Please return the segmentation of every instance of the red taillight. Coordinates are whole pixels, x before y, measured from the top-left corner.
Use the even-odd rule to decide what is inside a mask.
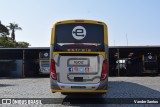
[[[107,60],[104,60],[103,62],[102,69],[101,80],[105,80],[108,74],[108,64]]]
[[[52,58],[51,60],[50,67],[50,73],[51,77],[55,80],[57,80],[56,71],[55,66],[55,62]]]

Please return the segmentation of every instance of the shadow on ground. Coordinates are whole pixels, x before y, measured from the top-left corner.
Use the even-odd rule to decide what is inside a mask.
[[[0,87],[5,87],[14,86],[16,85],[10,84],[0,84]]]
[[[137,99],[138,98],[160,98],[160,92],[158,91],[145,86],[137,84],[137,83],[126,82],[122,81],[112,81],[110,82],[109,83],[109,92],[103,95],[91,94],[82,94],[84,93],[78,94],[71,94],[66,96],[63,100],[63,104],[66,104],[66,102],[69,102],[69,104],[73,104],[77,106],[81,106],[78,104],[99,104],[114,103],[112,102],[106,102],[108,98],[111,101],[121,100],[131,98],[129,99],[133,98]]]

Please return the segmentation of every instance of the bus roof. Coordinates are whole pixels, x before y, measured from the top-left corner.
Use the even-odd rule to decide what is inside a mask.
[[[77,19],[73,20],[65,20],[54,23],[52,27],[53,28],[56,26],[54,25],[61,24],[74,23],[86,23],[99,24],[107,26],[104,22],[94,20],[90,20],[80,19]]]

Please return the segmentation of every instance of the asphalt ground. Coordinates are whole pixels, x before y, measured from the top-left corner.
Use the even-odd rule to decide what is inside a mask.
[[[56,93],[51,93],[50,90],[50,83],[49,78],[35,78],[15,79],[0,79],[0,98],[28,98],[54,98],[52,99],[46,99],[44,100],[52,101],[59,100],[63,101],[62,103],[54,104],[44,104],[46,105],[40,104],[36,105],[32,104],[26,105],[28,104],[22,104],[24,105],[18,104],[14,104],[10,105],[4,104],[0,104],[0,107],[53,107],[72,106],[76,107],[74,106],[82,107],[80,106],[93,107],[101,106],[106,107],[160,107],[160,104],[107,104],[103,102],[101,103],[102,102],[98,100],[103,100],[105,101],[110,99],[115,101],[115,103],[117,99],[119,100],[123,99],[123,101],[126,100],[126,102],[129,101],[128,98],[138,99],[139,98],[148,98],[146,99],[155,98],[159,98],[160,100],[160,77],[109,77],[109,92],[103,95],[91,94],[74,94],[66,96],[58,92]],[[97,98],[93,100],[93,101],[97,103],[99,104],[89,104],[81,103],[83,99],[92,102],[92,98]],[[73,97],[74,99],[78,98],[78,103],[74,104],[72,104],[72,100],[66,100],[68,99],[72,99]]]

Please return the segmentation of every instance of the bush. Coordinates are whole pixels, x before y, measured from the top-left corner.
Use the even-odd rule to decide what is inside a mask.
[[[30,46],[30,44],[26,42],[18,42],[14,41],[9,37],[0,37],[0,48],[28,48],[26,47]]]

